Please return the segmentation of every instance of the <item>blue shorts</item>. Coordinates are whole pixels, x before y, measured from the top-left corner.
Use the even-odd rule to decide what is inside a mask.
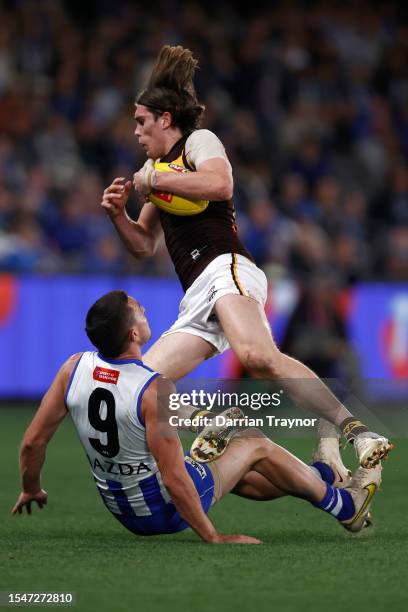
[[[148,487],[149,479],[144,479],[144,496],[152,512],[151,516],[138,516],[133,513],[130,515],[112,513],[119,522],[132,532],[141,535],[153,535],[175,533],[183,530],[189,527],[188,523],[182,519],[176,508],[172,502],[166,503],[156,486],[152,486],[150,492]],[[196,462],[189,457],[185,457],[185,466],[194,484],[200,499],[203,510],[207,513],[211,505],[214,493],[214,479],[210,469],[204,464],[200,464]]]

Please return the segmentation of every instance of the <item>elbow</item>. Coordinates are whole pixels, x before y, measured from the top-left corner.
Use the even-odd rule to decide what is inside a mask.
[[[137,258],[142,259],[149,258],[155,255],[155,254],[157,250],[157,245],[153,243],[148,243],[150,244],[146,244],[143,250],[139,251],[137,255]]]
[[[31,436],[24,439],[21,446],[21,454],[28,453],[32,453],[42,448],[46,447],[47,442],[45,439],[38,436],[34,437]]]
[[[130,253],[136,258],[134,259],[146,259],[151,257],[155,254],[155,250],[147,247],[139,250],[134,250]]]
[[[217,187],[216,192],[216,196],[213,200],[219,201],[230,200],[233,196],[233,180],[228,177],[223,177],[220,181]]]
[[[139,229],[141,234],[138,240],[130,243],[129,245],[132,254],[135,258],[139,259],[143,259],[152,257],[156,252],[159,240],[153,232],[148,231],[142,226],[138,223],[135,224]]]
[[[162,477],[163,484],[168,491],[170,493],[172,489],[174,486],[174,478],[170,476],[165,476],[167,477]]]
[[[156,249],[154,244],[149,241],[145,241],[143,245],[139,247],[132,245],[128,245],[128,250],[133,257],[138,260],[140,259],[144,259],[152,257],[155,253]]]
[[[164,477],[163,478],[163,483],[165,487],[171,496],[177,496],[179,490],[182,485],[182,481],[181,480],[177,474],[169,474]]]
[[[223,190],[222,199],[223,200],[231,200],[233,196],[233,189],[231,188],[227,188]]]

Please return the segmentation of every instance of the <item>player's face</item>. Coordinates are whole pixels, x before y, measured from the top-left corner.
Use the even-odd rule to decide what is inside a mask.
[[[138,301],[133,298],[129,296],[128,299],[128,303],[134,311],[135,315],[135,321],[140,340],[141,345],[145,344],[151,337],[151,332],[149,324],[147,319],[145,315],[145,309]]]
[[[138,139],[139,143],[145,151],[148,158],[157,159],[163,156],[166,152],[165,147],[163,126],[160,117],[156,118],[154,114],[142,105],[136,105],[134,119],[135,117],[136,125],[135,134]]]

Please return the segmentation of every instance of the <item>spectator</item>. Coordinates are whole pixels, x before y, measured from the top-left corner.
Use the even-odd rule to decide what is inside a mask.
[[[404,262],[407,203],[408,114],[406,32],[398,20],[396,6],[377,5],[375,12],[369,7],[330,5],[320,1],[304,8],[300,5],[246,6],[244,13],[232,5],[209,0],[204,6],[177,3],[177,13],[165,7],[159,17],[149,6],[125,0],[114,5],[106,2],[87,4],[87,11],[78,3],[21,0],[0,5],[0,214],[1,245],[31,244],[29,252],[38,239],[45,239],[44,250],[51,248],[53,265],[60,271],[85,271],[117,268],[151,274],[172,274],[167,261],[159,252],[149,264],[130,263],[113,249],[111,236],[98,208],[102,188],[114,175],[129,176],[144,163],[134,137],[133,106],[136,92],[142,88],[153,57],[163,43],[189,45],[201,60],[197,90],[207,107],[205,126],[219,134],[227,147],[235,172],[235,202],[239,222],[260,265],[281,265],[281,272],[309,274],[324,260],[350,280],[369,278],[407,278]],[[22,225],[18,231],[12,221],[13,213],[27,212],[34,228],[31,239]],[[33,256],[22,265],[36,271],[44,268],[43,257]],[[398,248],[394,254],[388,243],[395,238]],[[138,214],[132,200],[129,213]],[[99,266],[95,261],[99,252],[103,260]]]
[[[342,316],[336,309],[336,300],[338,289],[333,270],[321,270],[316,272],[314,278],[303,286],[298,303],[288,322],[285,334],[281,344],[281,350],[302,361],[322,378],[333,378],[341,376],[343,372],[343,362],[347,357],[349,351],[345,326]]]

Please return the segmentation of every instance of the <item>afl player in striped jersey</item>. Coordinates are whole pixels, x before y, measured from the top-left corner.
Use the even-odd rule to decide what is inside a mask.
[[[184,455],[176,427],[172,426],[166,406],[159,401],[168,382],[141,360],[141,348],[150,337],[150,328],[142,306],[123,291],[112,291],[101,298],[91,307],[86,318],[86,329],[88,336],[98,350],[75,354],[65,362],[59,371],[24,436],[20,452],[20,466],[22,490],[12,512],[20,515],[25,508],[30,515],[33,501],[43,508],[47,501],[47,493],[42,489],[41,471],[45,458],[47,445],[66,415],[70,414],[85,452],[96,487],[107,510],[128,530],[142,536],[172,533],[191,527],[203,541],[211,543],[260,543],[256,538],[238,534],[220,534],[206,515],[210,507],[230,492],[255,500],[268,500],[288,494],[302,498],[335,517],[344,527],[352,531],[360,531],[365,525],[372,498],[381,481],[381,465],[369,470],[359,467],[349,487],[342,489],[333,486],[334,473],[324,464],[309,467],[285,450],[263,436],[232,439],[223,456],[205,466]]]

